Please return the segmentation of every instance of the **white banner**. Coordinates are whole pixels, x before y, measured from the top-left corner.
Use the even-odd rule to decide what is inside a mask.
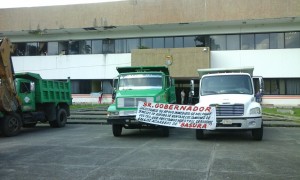
[[[212,130],[216,128],[216,107],[204,106],[183,105],[175,104],[165,104],[155,103],[143,102],[139,102],[136,118],[139,121],[147,123],[159,125],[164,126],[184,128],[199,129],[208,129]]]

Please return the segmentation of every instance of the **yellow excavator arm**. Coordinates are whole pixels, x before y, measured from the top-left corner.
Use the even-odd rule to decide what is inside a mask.
[[[9,112],[16,111],[20,105],[17,95],[15,86],[14,77],[14,71],[12,62],[11,57],[12,49],[12,45],[9,39],[7,38],[3,38],[0,42],[0,111],[4,111]]]

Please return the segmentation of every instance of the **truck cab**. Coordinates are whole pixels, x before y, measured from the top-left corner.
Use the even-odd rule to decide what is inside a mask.
[[[115,82],[114,93],[113,91],[114,102],[109,106],[108,111],[108,117],[107,122],[112,125],[112,129],[114,136],[121,136],[122,128],[129,129],[154,128],[161,128],[163,132],[163,136],[169,136],[169,131],[168,127],[153,125],[139,122],[135,119],[139,101],[146,102],[166,103],[172,104],[176,103],[175,87],[174,80],[170,77],[168,68],[164,66],[140,66],[138,67],[118,67],[117,70],[119,74]]]
[[[263,127],[262,112],[260,103],[256,102],[255,93],[256,95],[252,77],[254,68],[250,67],[251,68],[222,69],[199,69],[198,71],[200,78],[199,103],[195,105],[203,105],[216,107],[216,130],[252,130],[252,135],[254,140],[262,140],[263,134]],[[200,129],[196,129],[196,139],[204,139],[204,130]],[[263,83],[262,78],[259,78],[260,87],[260,91],[263,92]]]

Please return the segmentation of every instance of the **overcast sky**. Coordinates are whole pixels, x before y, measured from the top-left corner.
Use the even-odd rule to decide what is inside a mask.
[[[117,1],[121,1],[119,0],[5,0],[0,3],[0,9],[7,8],[26,7],[45,6],[57,5],[74,4],[82,4],[100,2],[104,2]]]

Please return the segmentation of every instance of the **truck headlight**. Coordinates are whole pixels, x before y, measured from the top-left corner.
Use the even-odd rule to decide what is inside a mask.
[[[257,114],[261,114],[261,109],[259,107],[255,107],[255,108],[250,109],[250,115]]]

